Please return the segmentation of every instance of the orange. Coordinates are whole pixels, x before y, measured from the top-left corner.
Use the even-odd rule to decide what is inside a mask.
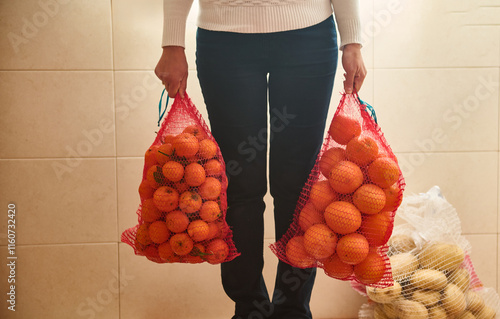
[[[162,166],[158,165],[152,165],[147,171],[146,178],[152,188],[156,189],[158,188],[166,183],[166,179],[163,174],[162,171]]]
[[[172,144],[173,140],[175,137],[175,135],[169,134],[165,135],[161,140],[161,142],[164,144]]]
[[[298,221],[299,225],[304,232],[310,227],[313,225],[323,223],[325,222],[323,215],[323,214],[316,210],[314,206],[311,202],[308,202],[302,209],[299,214],[299,216]]]
[[[194,244],[192,239],[191,239],[187,233],[178,233],[173,235],[170,239],[170,243],[171,247],[175,254],[182,256],[186,255],[192,251]]]
[[[400,190],[401,192],[399,185],[396,183],[389,187],[390,188],[386,188],[385,187],[384,192],[386,196],[386,203],[384,209],[383,207],[383,211],[395,211],[400,205],[402,201],[402,196],[400,196]]]
[[[161,258],[159,257],[159,253],[157,247],[153,245],[149,245],[148,248],[147,246],[143,252],[144,256],[146,256],[147,259],[156,262],[162,262]]]
[[[179,210],[175,210],[170,212],[165,216],[165,221],[167,226],[169,230],[175,233],[179,233],[185,231],[189,225],[190,221],[187,215]]]
[[[326,275],[336,279],[344,280],[350,277],[353,273],[353,266],[345,263],[341,261],[337,254],[334,254],[327,259],[322,261],[323,265],[323,269]]]
[[[332,255],[335,251],[337,240],[337,236],[327,225],[323,224],[315,224],[307,229],[304,235],[304,246],[307,252],[313,257],[319,260],[326,258]]]
[[[362,283],[366,285],[373,284],[379,282],[383,277],[387,269],[387,264],[383,257],[374,249],[369,251],[369,253],[363,261],[358,264],[354,266],[354,273],[356,278]]]
[[[177,208],[179,201],[179,195],[177,191],[171,187],[167,186],[162,186],[155,191],[154,196],[154,202],[156,206],[160,211],[167,212],[171,211]]]
[[[173,143],[174,150],[176,155],[182,157],[189,157],[194,156],[198,152],[199,146],[199,142],[197,138],[193,135],[188,133],[181,133],[174,138]]]
[[[304,246],[304,237],[302,236],[291,237],[286,246],[286,256],[289,262],[294,266],[300,268],[308,268],[312,267],[315,263],[315,259],[309,255]]]
[[[197,154],[200,159],[204,159],[206,160],[211,159],[216,156],[218,148],[217,147],[216,143],[209,139],[205,139],[199,142],[199,150]]]
[[[222,166],[220,162],[216,159],[210,159],[212,160],[208,160],[204,165],[204,168],[207,176],[217,176],[221,174],[222,172]]]
[[[346,234],[354,232],[361,226],[362,219],[360,211],[352,204],[348,202],[341,201],[337,201],[330,204],[325,210],[324,217],[327,225],[335,232],[339,234]]]
[[[367,240],[363,235],[356,233],[352,233],[342,237],[338,241],[336,250],[339,257],[342,262],[352,265],[356,265],[365,259],[368,254],[369,250],[369,244]]]
[[[137,239],[137,236],[134,241],[134,248],[136,253],[138,253],[143,252],[146,247],[140,243]]]
[[[167,262],[171,263],[173,262],[177,262],[180,260],[178,256],[176,256],[170,244],[170,242],[164,242],[158,246],[158,253],[161,260]]]
[[[355,120],[344,115],[337,114],[332,120],[329,130],[329,134],[335,142],[340,144],[345,145],[353,138],[359,136],[361,132],[361,127],[360,123]]]
[[[149,227],[149,235],[152,241],[157,244],[160,244],[168,240],[170,233],[165,222],[161,221],[156,221],[152,223],[151,223]]]
[[[379,149],[376,141],[372,138],[368,136],[363,136],[361,137],[354,138],[349,141],[346,147],[346,155],[349,160],[361,166],[367,165],[377,158]]]
[[[208,137],[206,135],[204,130],[201,126],[197,125],[189,125],[191,126],[187,126],[183,131],[183,133],[189,133],[196,137],[200,142],[202,140]]]
[[[192,250],[188,255],[184,256],[183,261],[189,263],[195,264],[197,263],[201,263],[204,261],[203,258],[205,255],[205,246],[199,243],[194,245]]]
[[[169,144],[163,144],[159,146],[156,152],[156,158],[159,165],[163,165],[168,161],[172,160],[174,157],[174,150],[172,144],[168,143]]]
[[[189,189],[189,185],[184,181],[181,180],[181,181],[175,183],[174,186],[174,187],[180,194],[183,193]]]
[[[157,145],[152,145],[145,153],[145,167],[150,167],[150,166],[158,164],[157,162],[156,155],[157,149],[160,147]]]
[[[208,222],[209,232],[207,239],[212,239],[218,237],[222,237],[221,234],[221,229],[219,228],[219,224],[215,222]]]
[[[328,178],[330,172],[333,167],[341,161],[345,160],[346,156],[345,151],[343,148],[338,147],[334,147],[325,151],[322,155],[319,161],[318,166],[319,164],[319,169],[324,176]]]
[[[179,207],[182,212],[189,214],[196,212],[200,209],[202,205],[202,201],[201,197],[198,193],[190,191],[186,191],[180,195],[179,202]]]
[[[332,168],[329,175],[328,180],[332,189],[337,192],[342,194],[346,194],[354,192],[358,187],[362,185],[363,181],[363,174],[361,170],[355,163],[348,161],[342,161]]]
[[[173,182],[177,182],[181,180],[184,175],[184,166],[181,164],[175,161],[168,161],[163,165],[162,169],[162,173],[164,177]]]
[[[375,185],[371,184],[365,184],[358,188],[353,195],[353,202],[356,207],[363,213],[368,214],[375,214],[380,212],[384,208],[386,200],[385,194],[383,190],[379,187]]]
[[[189,225],[187,229],[188,234],[193,240],[197,242],[202,241],[207,239],[209,235],[209,227],[207,223],[205,221],[201,220],[193,220]]]
[[[199,214],[201,219],[202,219],[207,222],[212,222],[216,220],[220,217],[222,216],[221,210],[218,203],[214,201],[207,201],[202,204]]]
[[[141,207],[141,218],[146,222],[150,223],[155,221],[161,218],[162,216],[162,212],[158,209],[154,203],[154,200],[151,198],[143,201]]]
[[[205,250],[206,256],[206,260],[211,264],[218,264],[223,262],[228,257],[229,253],[229,248],[226,242],[222,239],[215,239],[208,243]]]
[[[366,238],[371,246],[380,246],[386,244],[392,232],[393,224],[391,219],[390,212],[382,212],[374,215],[365,216],[361,225],[360,231]]]
[[[203,198],[207,200],[214,200],[218,198],[221,192],[222,188],[222,186],[219,180],[213,177],[207,177],[204,183],[200,185],[199,190],[198,188],[199,193],[202,197]]]
[[[138,228],[136,232],[136,236],[137,242],[138,242],[143,245],[146,246],[152,243],[152,241],[149,235],[148,226],[148,224],[141,224]]]
[[[140,199],[144,200],[147,199],[152,198],[155,190],[150,184],[148,180],[146,179],[141,181],[138,191],[139,191]]]
[[[200,186],[204,182],[206,178],[206,174],[204,169],[203,166],[197,163],[192,163],[188,165],[187,165],[184,172],[184,179],[186,183],[190,186],[195,187]]]
[[[318,211],[323,211],[329,204],[337,199],[337,194],[333,190],[327,180],[319,181],[312,185],[309,196],[309,200],[314,206]]]
[[[372,182],[382,188],[387,188],[397,182],[400,176],[400,172],[397,163],[393,160],[387,157],[380,157],[375,160],[368,166],[367,173]]]
[[[222,238],[226,237],[229,233],[230,232],[230,228],[229,227],[225,221],[215,221],[215,222],[218,226],[220,230],[221,238]]]

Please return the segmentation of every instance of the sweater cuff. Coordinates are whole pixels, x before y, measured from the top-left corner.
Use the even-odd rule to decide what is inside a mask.
[[[163,30],[162,47],[169,46],[178,46],[185,47],[186,22],[185,20],[174,20],[168,19],[170,20],[164,19]]]
[[[338,27],[340,35],[341,41],[340,50],[342,50],[345,45],[352,43],[357,43],[362,45],[361,32],[360,33],[361,28],[360,21],[357,19],[353,20],[344,20],[338,22]]]

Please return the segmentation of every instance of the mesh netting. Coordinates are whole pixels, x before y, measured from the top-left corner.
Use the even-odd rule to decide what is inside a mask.
[[[434,187],[428,193],[406,197],[397,214],[409,223],[396,226],[388,243],[390,260],[394,279],[394,285],[383,288],[366,287],[361,285],[352,285],[356,290],[369,298],[369,302],[360,309],[359,318],[394,319],[398,318],[437,319],[457,318],[464,319],[494,319],[500,308],[500,298],[494,289],[484,287],[475,271],[470,257],[471,245],[462,235],[460,221],[456,212],[440,193],[438,188]]]
[[[143,172],[143,178],[139,186],[140,205],[137,211],[138,224],[122,233],[121,240],[133,247],[136,255],[144,256],[157,263],[199,263],[206,262],[214,264],[230,261],[239,255],[232,239],[232,232],[225,220],[227,207],[227,177],[225,173],[225,164],[218,146],[209,129],[193,103],[186,94],[184,99],[176,98],[153,143],[146,151]]]
[[[387,252],[388,248],[387,243],[393,228],[395,212],[401,201],[405,183],[396,158],[374,119],[367,110],[368,105],[362,103],[356,94],[344,94],[333,118],[319,155],[297,202],[293,221],[286,234],[270,247],[280,260],[300,268],[319,267],[329,276],[341,280],[350,280],[377,287],[386,287],[393,283]]]

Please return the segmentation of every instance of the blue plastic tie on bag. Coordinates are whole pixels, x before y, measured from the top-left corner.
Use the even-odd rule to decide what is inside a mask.
[[[160,126],[161,120],[162,120],[167,109],[167,108],[169,101],[169,97],[167,94],[167,99],[166,101],[165,108],[162,113],[162,101],[164,94],[166,90],[164,88],[163,90],[160,98],[159,105],[159,115],[158,126]]]
[[[377,125],[378,123],[375,111],[373,107],[369,104],[365,102],[358,97],[359,102],[363,105],[365,105],[366,109],[365,109],[370,115],[374,120]]]

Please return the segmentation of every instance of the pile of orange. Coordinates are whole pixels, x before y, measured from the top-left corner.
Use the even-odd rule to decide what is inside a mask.
[[[178,134],[165,136],[160,145],[153,145],[145,153],[145,178],[139,186],[139,194],[141,199],[140,222],[136,232],[135,245],[139,253],[156,262],[173,262],[196,263],[206,262],[216,264],[223,262],[229,256],[229,247],[225,239],[228,232],[228,227],[223,218],[224,207],[222,207],[221,196],[225,190],[225,175],[223,171],[223,164],[218,158],[219,150],[217,144],[206,135],[202,127],[192,124]]]
[[[344,280],[354,278],[364,284],[374,284],[380,281],[388,271],[389,263],[381,248],[386,244],[392,232],[395,211],[401,203],[402,193],[399,182],[401,173],[394,156],[385,153],[377,136],[368,131],[364,132],[360,123],[356,119],[339,114],[333,118],[329,131],[333,146],[324,150],[318,162],[318,169],[321,174],[318,180],[310,187],[308,199],[298,216],[299,231],[286,245],[286,257],[291,264],[301,268],[317,266],[323,268],[326,274],[331,277]]]

